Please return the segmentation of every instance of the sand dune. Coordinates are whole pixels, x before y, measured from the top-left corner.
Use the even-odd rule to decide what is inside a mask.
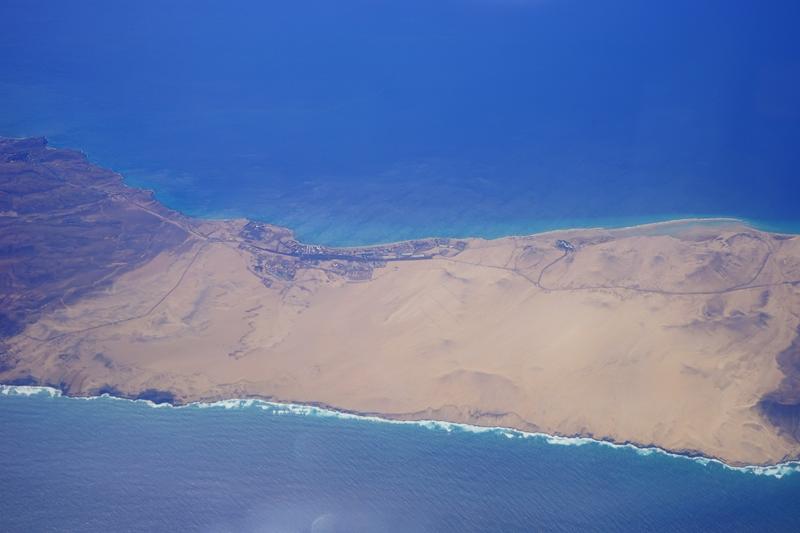
[[[126,239],[126,254],[80,244],[72,255],[86,254],[97,268],[80,274],[90,281],[79,285],[75,274],[52,275],[47,295],[30,305],[17,304],[36,288],[17,281],[25,267],[48,270],[33,259],[11,257],[13,270],[6,259],[4,303],[13,324],[3,340],[2,382],[52,383],[72,394],[112,393],[184,401],[256,396],[407,419],[432,418],[633,442],[717,457],[734,464],[766,464],[800,456],[797,428],[800,417],[800,380],[789,371],[800,349],[800,238],[761,232],[733,221],[671,223],[616,230],[576,230],[493,240],[430,240],[371,249],[321,250],[294,242],[288,230],[240,221],[194,221],[165,209],[148,197],[110,180],[74,185],[91,188],[102,213],[84,205],[75,219],[83,228],[105,227],[117,212],[137,212],[142,221],[126,218],[132,228],[168,237],[151,239],[142,253],[129,253],[146,240]],[[47,148],[5,145],[5,152],[30,154],[4,163],[2,176],[20,176],[23,169],[47,169],[69,183],[91,166],[80,157],[67,168]],[[0,216],[0,223],[10,230],[36,218],[58,220],[66,216],[62,205]],[[73,298],[52,297],[77,286]]]

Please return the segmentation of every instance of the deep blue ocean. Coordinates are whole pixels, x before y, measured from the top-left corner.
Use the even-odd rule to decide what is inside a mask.
[[[496,236],[575,226],[620,225],[690,216],[736,216],[786,231],[800,231],[800,39],[800,4],[795,0],[674,0],[669,2],[549,0],[318,0],[229,2],[201,0],[117,2],[86,0],[79,2],[4,0],[0,5],[0,135],[45,135],[56,145],[80,148],[96,161],[122,172],[132,184],[151,188],[170,206],[197,216],[246,216],[292,227],[303,240],[331,244],[369,243],[424,236]]]
[[[259,404],[234,408],[213,407],[155,408],[143,402],[101,398],[88,401],[44,394],[30,396],[0,395],[0,518],[2,531],[99,531],[303,532],[530,531],[800,531],[800,472],[778,477],[737,471],[655,453],[648,455],[591,443],[578,446],[551,444],[541,437],[525,437],[502,431],[471,432],[465,429],[389,423],[300,412]]]
[[[151,188],[166,205],[199,217],[246,216],[293,228],[302,240],[337,245],[373,243],[425,236],[497,236],[579,226],[617,226],[694,216],[734,216],[770,229],[800,233],[800,2],[793,0],[580,1],[576,0],[301,0],[278,2],[3,0],[0,4],[0,136],[46,135],[54,145],[82,149],[95,162],[121,172],[129,184]],[[800,472],[776,478],[668,456],[598,445],[562,446],[541,438],[374,422],[260,408],[152,408],[145,404],[105,399],[87,401],[43,396],[0,396],[0,531],[648,531],[800,531]]]

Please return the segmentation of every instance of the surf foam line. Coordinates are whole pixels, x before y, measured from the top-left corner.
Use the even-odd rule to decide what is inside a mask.
[[[144,404],[151,408],[182,409],[227,409],[258,408],[276,416],[289,415],[322,417],[390,424],[419,426],[431,430],[437,430],[452,433],[460,432],[469,433],[490,433],[510,438],[531,438],[541,440],[551,445],[580,446],[591,444],[613,448],[630,450],[641,456],[647,456],[656,454],[691,461],[705,466],[716,465],[728,470],[762,476],[781,478],[790,474],[800,473],[800,461],[789,461],[768,466],[756,465],[734,466],[715,458],[674,453],[656,446],[640,446],[630,443],[617,443],[586,437],[567,437],[538,432],[527,432],[511,428],[491,426],[482,426],[435,420],[400,420],[384,418],[379,416],[352,413],[310,405],[274,402],[260,399],[229,399],[210,402],[193,402],[181,405],[175,405],[168,403],[157,403],[144,399],[131,399],[105,394],[97,396],[66,396],[57,388],[41,386],[0,385],[0,396],[48,396],[52,398],[63,397],[67,399],[89,401],[102,399]]]

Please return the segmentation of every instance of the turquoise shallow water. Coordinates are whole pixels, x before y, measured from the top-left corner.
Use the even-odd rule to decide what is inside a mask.
[[[2,20],[14,20],[0,36],[0,135],[47,135],[54,144],[82,149],[98,162],[123,172],[132,184],[151,188],[170,206],[196,216],[248,216],[293,228],[306,241],[333,244],[375,243],[432,235],[492,237],[576,226],[615,226],[694,216],[734,216],[782,231],[800,231],[800,150],[800,48],[795,30],[800,18],[800,3],[784,0],[769,3],[683,0],[656,5],[630,0],[609,5],[566,1],[415,0],[407,2],[342,1],[246,2],[235,10],[218,1],[114,4],[93,0],[74,5],[47,0],[31,10],[27,2],[9,0],[0,7]]]
[[[477,431],[458,425],[401,424],[335,416],[329,412],[249,402],[173,408],[108,398],[86,400],[39,394],[24,397],[6,388],[0,396],[0,514],[3,531],[378,531],[649,531],[791,531],[800,528],[796,502],[800,494],[800,472],[779,477],[729,470],[719,465],[589,443],[578,446],[548,443],[547,439],[500,430]]]

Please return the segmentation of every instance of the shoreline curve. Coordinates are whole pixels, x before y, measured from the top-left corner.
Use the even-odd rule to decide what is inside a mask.
[[[250,216],[224,216],[196,214],[190,214],[159,197],[157,189],[131,183],[123,170],[116,170],[113,166],[94,159],[84,150],[51,143],[46,136],[42,136],[46,145],[53,148],[77,152],[84,156],[89,163],[108,169],[122,178],[123,185],[129,188],[152,193],[159,203],[168,209],[186,217],[209,221],[219,221],[243,219],[267,224],[288,229],[297,240],[305,244],[324,246],[332,248],[359,248],[383,246],[418,240],[437,238],[462,239],[480,239],[489,241],[506,238],[520,238],[576,231],[617,231],[634,230],[640,228],[652,228],[678,224],[731,222],[737,223],[756,230],[782,235],[800,235],[800,219],[795,224],[796,230],[788,230],[773,225],[767,221],[762,222],[741,216],[729,215],[676,215],[676,218],[661,218],[655,215],[652,220],[639,223],[618,225],[580,225],[560,227],[527,233],[502,233],[492,236],[437,234],[431,234],[396,240],[384,240],[372,242],[359,242],[348,244],[334,244],[301,237],[296,233],[296,229],[263,218]],[[25,140],[36,136],[19,136],[0,135],[0,140]],[[645,220],[650,217],[641,217]]]
[[[59,397],[75,400],[87,400],[108,399],[143,404],[153,408],[185,409],[190,408],[216,408],[231,409],[258,406],[263,409],[273,409],[273,414],[292,414],[302,416],[319,416],[388,424],[414,425],[428,429],[451,432],[455,429],[475,433],[498,433],[510,438],[537,438],[551,445],[578,446],[589,444],[609,447],[616,450],[628,449],[641,456],[656,454],[677,459],[688,460],[703,466],[716,465],[724,469],[752,475],[773,477],[779,479],[789,475],[800,473],[800,460],[796,460],[762,465],[732,465],[718,458],[700,454],[680,453],[649,444],[642,444],[634,442],[617,442],[579,435],[566,436],[537,432],[531,432],[500,426],[485,426],[431,419],[412,420],[387,417],[379,413],[363,413],[337,409],[332,406],[276,401],[259,398],[232,398],[209,401],[194,401],[185,403],[157,402],[142,398],[132,398],[105,393],[98,395],[70,395],[55,387],[36,385],[18,385],[0,384],[0,396],[21,396],[26,397],[44,394],[54,398]]]

